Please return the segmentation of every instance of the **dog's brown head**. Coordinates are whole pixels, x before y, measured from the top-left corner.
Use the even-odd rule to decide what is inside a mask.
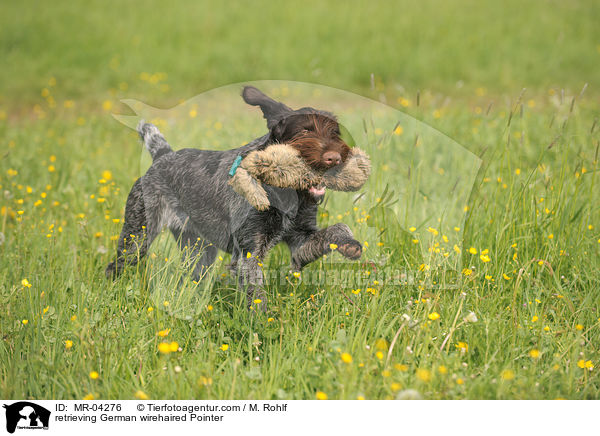
[[[243,89],[242,96],[246,103],[260,107],[266,120],[270,133],[269,143],[286,143],[297,149],[307,164],[316,171],[323,172],[345,162],[350,152],[350,148],[341,137],[340,128],[335,116],[331,113],[314,109],[309,107],[293,110],[285,105],[270,98],[256,88],[248,86]]]

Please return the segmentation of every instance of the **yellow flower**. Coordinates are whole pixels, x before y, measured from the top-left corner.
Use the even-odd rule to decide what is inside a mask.
[[[531,349],[529,353],[530,357],[535,359],[539,358],[540,354],[540,351],[537,349]]]
[[[207,305],[207,309],[208,311],[212,311],[213,310],[213,306],[211,305]]]
[[[439,313],[435,312],[434,312],[430,314],[429,313],[428,318],[431,320],[436,320],[440,318],[440,317]]]
[[[55,166],[53,165],[49,165],[47,168],[49,172],[54,172],[55,170]]]
[[[399,371],[404,372],[408,371],[408,366],[404,364],[400,364],[398,363],[394,365],[394,368]]]
[[[149,398],[147,394],[140,390],[138,390],[134,395],[137,399],[142,400],[148,400]]]
[[[376,354],[377,359],[382,360],[384,356],[384,354],[380,351],[379,350]]]
[[[531,321],[533,322],[537,322],[539,318],[537,317],[539,316],[535,315],[533,316]]]
[[[249,260],[252,256],[251,252],[247,252],[246,256]]]
[[[581,360],[577,362],[577,366],[581,368],[582,369],[586,368],[590,369],[594,369],[594,365],[591,360],[585,360],[581,359]]]
[[[212,378],[204,376],[201,376],[198,382],[201,386],[207,386],[212,385]]]
[[[270,317],[267,319],[267,322],[273,322],[274,320],[274,318]]]
[[[429,382],[431,379],[431,373],[429,370],[425,369],[417,369],[416,373],[416,377],[420,380],[424,382]]]
[[[347,354],[346,352],[341,354],[341,359],[343,362],[348,364],[352,362],[353,360],[352,356],[348,353]]]
[[[23,325],[27,325],[28,324],[28,320],[27,319],[23,319],[22,322]]]
[[[229,347],[229,345],[227,344],[221,344],[223,345],[219,348],[223,351],[227,351]]]
[[[394,382],[396,383],[392,383],[390,387],[393,392],[396,392],[402,389],[402,385],[400,383]]]
[[[165,329],[160,331],[156,334],[160,337],[165,337],[169,334],[171,329]]]
[[[508,281],[509,280],[512,278],[505,273],[503,273],[503,278]]]
[[[73,341],[71,340],[66,340],[65,343],[65,348],[68,349],[72,348],[73,345]]]
[[[469,348],[469,345],[465,342],[457,342],[459,343],[455,344],[455,347],[461,351],[466,352],[468,352]]]
[[[70,319],[71,321],[75,321],[77,319],[77,315],[73,315]]]
[[[332,243],[330,244],[329,245],[329,246],[331,250],[335,250],[339,247],[336,244]]]
[[[389,346],[388,342],[384,339],[382,338],[380,338],[376,340],[375,344],[375,348],[379,350],[387,350]]]
[[[385,371],[382,371],[382,376],[385,378],[387,378],[391,376],[391,371],[387,370],[383,370]]]
[[[580,331],[583,330],[584,326],[580,324],[577,324],[575,327],[576,329]]]
[[[412,232],[416,231],[416,227],[412,226],[410,228],[409,226],[409,231]]]
[[[458,378],[456,381],[456,382],[458,385],[462,385],[464,384],[464,380],[462,378]]]
[[[501,376],[502,379],[507,381],[512,380],[515,378],[515,372],[509,369],[507,369],[502,371]]]
[[[487,255],[483,255],[483,253],[480,257],[481,261],[485,263],[491,261],[490,257]]]
[[[316,395],[317,400],[327,400],[328,398],[327,394],[321,391],[318,391],[317,390]]]
[[[23,287],[26,287],[30,288],[32,286],[26,278],[22,280],[21,283]]]
[[[550,327],[548,326],[546,326],[542,329],[547,332],[550,331]]]
[[[174,341],[169,344],[169,348],[171,352],[177,352],[179,349],[179,344],[176,342]]]
[[[438,371],[439,373],[444,375],[448,373],[448,372],[447,368],[443,365],[442,365],[438,367]]]
[[[475,247],[470,247],[468,251],[469,251],[469,253],[473,255],[477,254],[478,251],[477,250]]]
[[[158,348],[159,352],[163,354],[168,354],[171,352],[170,345],[169,343],[165,342],[161,342],[160,344],[159,342]]]
[[[548,235],[548,239],[553,239],[554,237],[554,236],[552,233]]]
[[[89,373],[89,377],[93,380],[95,380],[99,378],[99,373],[96,371],[92,371]]]
[[[95,398],[93,394],[90,393],[88,394],[82,398],[84,399],[82,400],[94,400]]]
[[[260,299],[255,299],[254,298],[253,303],[258,305],[259,304],[263,301]]]

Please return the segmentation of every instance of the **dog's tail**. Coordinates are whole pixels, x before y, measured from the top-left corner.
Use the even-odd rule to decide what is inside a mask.
[[[169,144],[156,126],[150,123],[147,123],[142,119],[136,128],[146,148],[151,154],[153,161],[155,161],[162,156],[173,151]]]

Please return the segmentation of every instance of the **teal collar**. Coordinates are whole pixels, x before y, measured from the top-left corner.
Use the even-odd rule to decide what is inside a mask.
[[[235,174],[242,161],[242,156],[240,155],[238,155],[234,161],[228,173],[230,177],[233,177]]]

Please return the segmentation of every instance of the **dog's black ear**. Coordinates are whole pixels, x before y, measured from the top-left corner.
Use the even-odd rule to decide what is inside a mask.
[[[255,87],[249,86],[245,86],[242,92],[242,96],[245,102],[251,105],[260,107],[263,113],[264,118],[266,119],[268,128],[270,129],[287,115],[294,111],[290,108],[282,103],[276,101],[267,96]]]

